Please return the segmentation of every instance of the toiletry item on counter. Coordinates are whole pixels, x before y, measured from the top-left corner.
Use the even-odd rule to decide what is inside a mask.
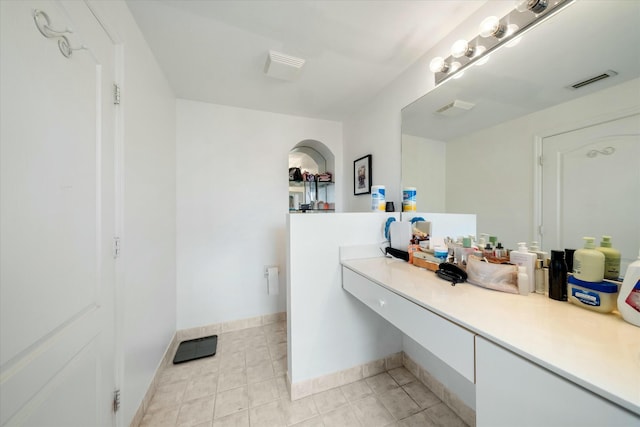
[[[604,278],[609,279],[617,280],[620,276],[620,272],[621,254],[618,250],[612,247],[611,236],[603,236],[599,247],[595,249],[602,253],[603,253],[605,257]]]
[[[595,250],[595,238],[591,237],[584,237],[585,243],[584,248],[576,250],[574,254],[573,267],[573,273],[576,278],[583,281],[592,282],[601,282],[604,278],[604,273],[605,257],[603,253]]]
[[[381,185],[375,185],[371,187],[371,211],[380,211],[384,212],[386,207],[385,196],[385,186]]]
[[[560,301],[567,301],[567,268],[564,257],[564,251],[551,250],[551,261],[549,267],[549,291],[548,289],[549,298]]]
[[[518,277],[518,266],[510,264],[500,264],[485,262],[480,258],[472,255],[468,259],[466,271],[468,276],[467,281],[472,284],[486,288],[503,292],[518,294],[520,285]],[[528,284],[521,289],[528,294]]]
[[[403,187],[403,191],[402,212],[415,212],[417,208],[417,191],[416,187]]]
[[[567,266],[567,271],[571,273],[574,271],[573,265],[575,249],[566,249],[565,247],[565,259]]]
[[[638,259],[629,265],[626,271],[617,301],[617,307],[624,320],[636,326],[640,327],[640,252],[639,250]]]
[[[584,308],[603,313],[608,313],[612,311],[616,308],[616,301],[618,294],[618,287],[615,283],[604,281],[595,283],[582,281],[570,275],[568,279],[568,300],[572,303]]]
[[[517,282],[519,293],[522,295],[528,295],[530,292],[530,282],[529,278],[527,274],[526,267],[523,265],[518,265],[518,269]]]
[[[527,277],[531,278],[535,277],[535,261],[537,258],[536,254],[530,253],[528,250],[525,242],[518,242],[518,250],[509,252],[510,262],[517,265],[523,265],[526,269]],[[533,280],[529,280],[529,292],[535,292],[535,284]]]
[[[499,241],[494,249],[494,256],[497,258],[502,258],[506,257],[507,253],[506,249],[504,248],[500,242]]]
[[[535,278],[534,276],[535,284],[535,293],[540,294],[545,294],[545,283],[543,265],[543,259],[536,259]]]
[[[418,267],[425,268],[429,270],[434,272],[438,270],[439,266],[442,262],[440,259],[426,252],[421,251],[413,252],[413,265]]]
[[[537,241],[532,241],[530,246],[529,248],[529,252],[534,253],[535,253],[538,259],[542,260],[546,259],[546,258],[548,254],[540,249],[539,245]]]

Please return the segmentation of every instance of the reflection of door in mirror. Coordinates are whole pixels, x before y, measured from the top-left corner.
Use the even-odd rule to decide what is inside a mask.
[[[630,220],[640,215],[640,114],[630,116],[544,138],[542,144],[543,161],[542,172],[542,203],[543,245],[545,249],[582,248],[582,236],[595,236],[597,246],[602,235],[612,235],[614,246],[622,253],[621,274],[625,271],[628,264],[636,259],[640,237],[640,223]]]

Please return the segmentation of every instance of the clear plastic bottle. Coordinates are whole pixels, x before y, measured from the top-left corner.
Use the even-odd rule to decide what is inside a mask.
[[[584,237],[585,243],[584,248],[576,250],[574,254],[573,273],[577,279],[588,282],[601,282],[604,278],[604,272],[605,258],[604,254],[596,250],[595,249],[595,238],[591,237]]]
[[[605,256],[604,277],[606,279],[611,279],[616,280],[620,278],[620,273],[621,253],[616,249],[612,248],[611,236],[603,236],[599,247],[595,248]]]
[[[526,271],[526,267],[522,265],[519,265],[518,268],[517,282],[519,293],[522,295],[528,295],[530,287],[530,281]]]

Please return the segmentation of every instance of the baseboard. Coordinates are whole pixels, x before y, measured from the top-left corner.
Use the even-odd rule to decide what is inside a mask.
[[[376,360],[326,375],[302,381],[292,384],[289,376],[287,373],[287,380],[291,398],[292,401],[296,400],[321,392],[355,382],[368,377],[373,376],[391,369],[397,368],[402,366],[402,353],[400,352],[384,358]]]

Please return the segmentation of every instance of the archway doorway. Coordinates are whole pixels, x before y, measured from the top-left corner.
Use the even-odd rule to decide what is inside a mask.
[[[335,161],[333,153],[322,143],[314,140],[305,140],[297,144],[289,153],[289,212],[294,213],[317,212],[325,213],[335,212]]]

